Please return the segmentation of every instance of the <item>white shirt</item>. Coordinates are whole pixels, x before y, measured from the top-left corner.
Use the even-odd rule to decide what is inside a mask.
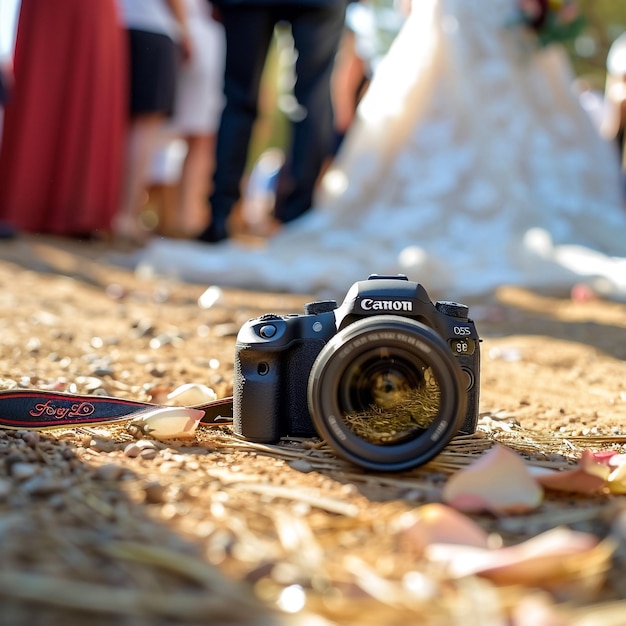
[[[20,0],[2,0],[0,3],[0,62],[12,59],[13,55],[19,10],[20,6]]]
[[[167,35],[175,41],[179,40],[179,26],[173,14],[165,0],[118,0],[122,22],[127,28],[163,34]]]

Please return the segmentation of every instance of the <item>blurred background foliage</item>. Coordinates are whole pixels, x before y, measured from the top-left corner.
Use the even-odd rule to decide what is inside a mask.
[[[593,89],[603,90],[606,74],[606,58],[610,47],[613,41],[626,31],[626,0],[578,0],[581,13],[585,16],[587,23],[585,31],[573,42],[567,45],[576,75],[587,80]]]

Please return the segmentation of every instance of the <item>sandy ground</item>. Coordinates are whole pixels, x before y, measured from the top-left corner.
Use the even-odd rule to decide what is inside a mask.
[[[380,624],[411,623],[440,624],[626,624],[626,606],[611,604],[626,595],[623,538],[623,497],[602,493],[591,496],[548,493],[538,510],[521,515],[473,515],[473,520],[510,546],[559,526],[612,540],[611,555],[579,557],[575,573],[556,582],[502,585],[477,575],[457,580],[426,561],[400,528],[427,503],[438,502],[447,476],[499,441],[534,462],[574,463],[584,448],[621,450],[626,436],[626,304],[593,299],[586,294],[538,294],[507,286],[487,298],[468,303],[482,339],[480,424],[478,436],[459,447],[452,443],[438,462],[400,475],[375,475],[338,461],[328,451],[305,442],[266,448],[245,444],[224,427],[202,427],[191,441],[141,443],[150,451],[132,457],[127,447],[142,437],[123,426],[73,429],[35,434],[0,430],[0,567],[1,624],[213,624],[217,623]],[[106,244],[71,242],[49,238],[22,238],[0,242],[0,388],[35,387],[157,401],[182,384],[197,383],[212,387],[220,398],[232,394],[235,334],[247,319],[266,312],[300,312],[307,297],[225,290],[211,309],[200,308],[198,299],[209,285],[186,284],[167,279],[141,278],[106,261],[111,251]]]

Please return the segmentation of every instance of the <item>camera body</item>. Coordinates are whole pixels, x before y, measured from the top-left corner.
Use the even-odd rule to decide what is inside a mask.
[[[366,280],[356,282],[349,290],[341,306],[331,299],[305,304],[304,314],[277,315],[267,314],[248,321],[240,330],[237,337],[234,366],[234,429],[252,442],[274,442],[285,436],[309,437],[318,435],[310,415],[309,386],[312,369],[324,346],[340,332],[360,320],[377,317],[386,320],[391,316],[413,320],[438,336],[450,369],[458,378],[458,388],[463,396],[459,415],[454,418],[454,432],[471,434],[475,431],[478,414],[479,390],[480,341],[474,323],[468,316],[468,306],[459,303],[443,301],[432,302],[422,284],[410,281],[404,275],[382,276],[373,274]]]

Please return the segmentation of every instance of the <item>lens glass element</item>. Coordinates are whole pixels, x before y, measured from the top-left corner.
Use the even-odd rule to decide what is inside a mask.
[[[377,445],[392,445],[404,442],[418,436],[433,423],[438,414],[440,406],[440,388],[431,368],[414,354],[409,354],[402,350],[382,347],[367,351],[355,359],[345,370],[338,388],[339,392],[338,404],[341,411],[341,417],[346,426],[353,434],[370,443]]]

